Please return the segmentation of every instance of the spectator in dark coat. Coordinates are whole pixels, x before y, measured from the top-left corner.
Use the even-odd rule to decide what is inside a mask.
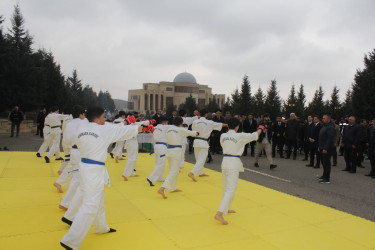
[[[43,130],[45,118],[47,116],[46,109],[44,108],[42,108],[39,113],[37,117],[37,130],[36,135],[40,135],[40,137],[43,137]]]
[[[290,116],[290,118],[287,123],[285,133],[286,140],[288,149],[287,150],[287,155],[285,159],[290,159],[292,147],[293,149],[293,160],[296,160],[297,151],[298,137],[299,123],[295,114],[296,113],[291,113]]]
[[[156,124],[153,125],[156,126],[161,123],[161,121],[162,113],[160,109],[158,109],[156,113],[156,114],[153,115],[152,118],[153,119],[156,121]]]
[[[309,139],[311,136],[314,123],[313,122],[313,118],[310,114],[307,118],[307,121],[304,126],[304,150],[305,156],[303,160],[303,161],[307,161],[308,160],[308,156],[310,151],[311,145],[310,145],[311,143]]]
[[[369,174],[365,175],[368,176],[372,176],[370,177],[375,178],[375,118],[373,119],[372,120],[372,124],[369,128],[369,142],[368,151],[368,155],[370,162],[371,166],[371,170]]]
[[[323,118],[323,125],[319,132],[319,135],[318,150],[321,156],[323,168],[324,169],[322,177],[319,179],[319,183],[325,184],[329,184],[330,182],[331,164],[331,158],[334,147],[335,127],[335,125],[331,122],[331,118],[330,115],[324,115]]]
[[[19,135],[20,125],[24,118],[24,114],[20,111],[18,106],[15,106],[9,116],[9,120],[11,121],[11,136],[9,137],[13,137],[14,135],[14,130],[16,126],[16,137],[20,136]]]
[[[360,123],[361,132],[361,136],[360,143],[358,149],[357,166],[361,168],[365,168],[362,166],[362,162],[364,161],[364,154],[366,151],[367,146],[369,141],[369,128],[366,119],[362,119]]]
[[[257,122],[254,118],[254,116],[253,114],[249,114],[248,117],[248,119],[244,120],[243,125],[243,129],[245,133],[252,133],[257,131]],[[245,146],[244,152],[243,155],[246,156],[247,154],[247,150],[249,144],[251,148],[251,156],[253,157],[255,152],[254,148],[255,148],[256,141],[253,141]]]
[[[314,116],[314,121],[312,130],[309,138],[310,144],[310,164],[305,166],[309,167],[320,168],[320,153],[318,152],[319,140],[319,136],[320,130],[322,127],[320,120],[318,116]],[[315,155],[316,157],[316,163],[314,166],[315,159]]]
[[[275,157],[276,153],[276,145],[277,147],[281,158],[283,158],[283,154],[284,138],[285,128],[285,124],[286,123],[282,122],[282,117],[279,115],[277,118],[276,122],[273,124],[272,129],[273,133],[272,140],[272,157]]]
[[[344,148],[345,151],[344,156],[346,164],[346,168],[342,171],[347,171],[351,173],[356,173],[358,148],[360,143],[361,135],[361,130],[360,125],[356,124],[356,120],[354,116],[350,116],[352,117],[349,117],[349,125],[344,128],[343,135],[343,142],[342,140]]]

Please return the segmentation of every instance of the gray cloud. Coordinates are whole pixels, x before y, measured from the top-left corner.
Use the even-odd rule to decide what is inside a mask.
[[[97,89],[108,89],[114,98],[127,99],[127,89],[141,88],[143,82],[172,81],[175,75],[185,70],[195,75],[199,83],[210,85],[215,93],[229,93],[240,86],[242,77],[246,72],[249,76],[254,92],[260,84],[264,92],[268,87],[270,80],[276,78],[282,97],[286,98],[293,83],[297,85],[303,82],[309,100],[320,83],[326,92],[327,99],[335,83],[342,91],[342,97],[352,81],[356,69],[362,67],[363,56],[374,48],[375,34],[373,26],[375,19],[373,13],[375,2],[370,0],[356,1],[275,1],[244,1],[178,1],[170,0],[148,1],[122,1],[118,0],[100,1],[60,1],[36,0],[34,1],[20,1],[20,7],[26,21],[26,26],[34,37],[36,49],[42,47],[52,51],[60,64],[65,74],[70,74],[75,67],[83,81]],[[10,18],[15,2],[3,0],[0,4],[6,18]]]

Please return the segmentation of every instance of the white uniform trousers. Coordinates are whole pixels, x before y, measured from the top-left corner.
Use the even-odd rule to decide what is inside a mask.
[[[68,233],[63,238],[61,242],[74,249],[79,249],[92,224],[94,224],[94,233],[107,233],[109,230],[105,217],[104,194],[104,189],[105,179],[108,175],[105,166],[93,164],[87,164],[81,163],[80,168],[80,186],[83,193],[83,198],[82,203]]]
[[[44,140],[38,151],[38,154],[39,152],[42,156],[47,150],[47,149],[52,147],[52,137],[51,139],[50,135],[45,135],[44,138]]]
[[[68,164],[70,160],[70,157],[71,147],[63,147],[64,153],[64,160],[61,165],[59,169],[60,172],[61,170],[61,173]]]
[[[238,170],[228,169],[224,169],[222,170],[223,190],[223,198],[219,208],[218,211],[223,213],[225,215],[227,214],[228,210],[232,209],[231,208],[232,201],[234,197],[238,184],[239,172]]]
[[[172,191],[176,190],[176,186],[179,172],[180,166],[181,157],[167,157],[169,163],[169,167],[170,169],[167,177],[162,185],[167,191]]]
[[[116,146],[114,148],[111,153],[114,155],[118,156],[120,158],[122,157],[122,153],[125,141],[118,141],[120,142],[116,142]]]
[[[163,177],[165,168],[166,158],[166,154],[167,148],[165,145],[155,144],[154,148],[155,156],[155,167],[153,171],[148,178],[154,185],[157,181],[163,181],[164,179]]]
[[[78,213],[80,207],[81,207],[83,200],[83,193],[82,188],[80,185],[80,183],[78,183],[78,186],[76,191],[70,203],[67,211],[65,212],[64,217],[71,221],[74,221],[75,218]],[[80,179],[80,175],[79,171],[76,175],[78,178],[79,179]]]
[[[186,147],[186,143],[187,142],[183,141],[182,146],[182,152],[180,164],[180,165],[181,170],[184,166],[185,157]]]
[[[136,161],[138,157],[138,141],[134,140],[128,140],[126,145],[127,155],[127,161],[123,174],[123,176],[128,177],[136,175],[134,170],[136,166]]]
[[[60,204],[61,205],[67,208],[69,208],[72,200],[79,187],[79,170],[77,165],[77,168],[71,171],[74,171],[68,174],[72,176],[72,178],[69,187]]]
[[[59,133],[51,133],[50,136],[53,144],[49,151],[47,155],[48,158],[52,158],[53,154],[54,156],[55,154],[58,159],[60,156],[60,146],[61,134]]]
[[[194,147],[194,151],[196,162],[196,163],[191,171],[194,175],[200,175],[204,173],[204,164],[205,164],[208,153],[208,148],[204,148]]]
[[[273,165],[272,151],[271,144],[269,143],[263,143],[257,142],[256,144],[256,148],[255,163],[258,163],[260,153],[265,149],[266,154],[270,165]]]

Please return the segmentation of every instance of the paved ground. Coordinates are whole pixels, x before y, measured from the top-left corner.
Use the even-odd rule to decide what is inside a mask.
[[[364,160],[365,169],[359,168],[356,174],[351,174],[341,171],[344,167],[344,161],[343,157],[339,157],[337,167],[332,167],[331,180],[331,184],[319,184],[316,179],[316,175],[322,175],[322,168],[318,169],[314,169],[305,167],[306,163],[302,161],[303,155],[298,155],[296,160],[287,160],[276,157],[275,162],[279,167],[270,171],[266,158],[262,157],[259,162],[260,168],[254,168],[254,158],[248,156],[242,158],[246,171],[240,175],[242,179],[285,193],[328,206],[375,222],[375,179],[365,176],[370,170],[370,165],[368,160]],[[17,138],[11,138],[7,135],[0,135],[0,148],[6,146],[12,151],[37,151],[42,142],[41,138],[37,136],[28,134],[23,134]],[[205,166],[206,167],[220,172],[221,155],[214,155],[214,161]],[[195,162],[194,156],[187,154],[186,161],[191,163]]]

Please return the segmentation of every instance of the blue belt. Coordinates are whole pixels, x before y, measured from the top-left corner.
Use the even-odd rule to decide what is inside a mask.
[[[180,145],[167,145],[168,150],[169,149],[176,148],[182,148],[182,146]]]
[[[89,164],[103,165],[104,167],[105,163],[103,162],[101,162],[93,160],[87,158],[83,158],[82,157],[81,162],[88,164]]]
[[[161,142],[157,142],[154,144],[159,144],[167,146],[167,143]]]
[[[236,155],[234,155],[224,154],[225,157],[233,157],[240,158],[240,156]]]
[[[52,126],[51,129],[56,128],[60,128],[60,126]]]
[[[77,149],[78,149],[77,145],[73,145],[72,148]]]

